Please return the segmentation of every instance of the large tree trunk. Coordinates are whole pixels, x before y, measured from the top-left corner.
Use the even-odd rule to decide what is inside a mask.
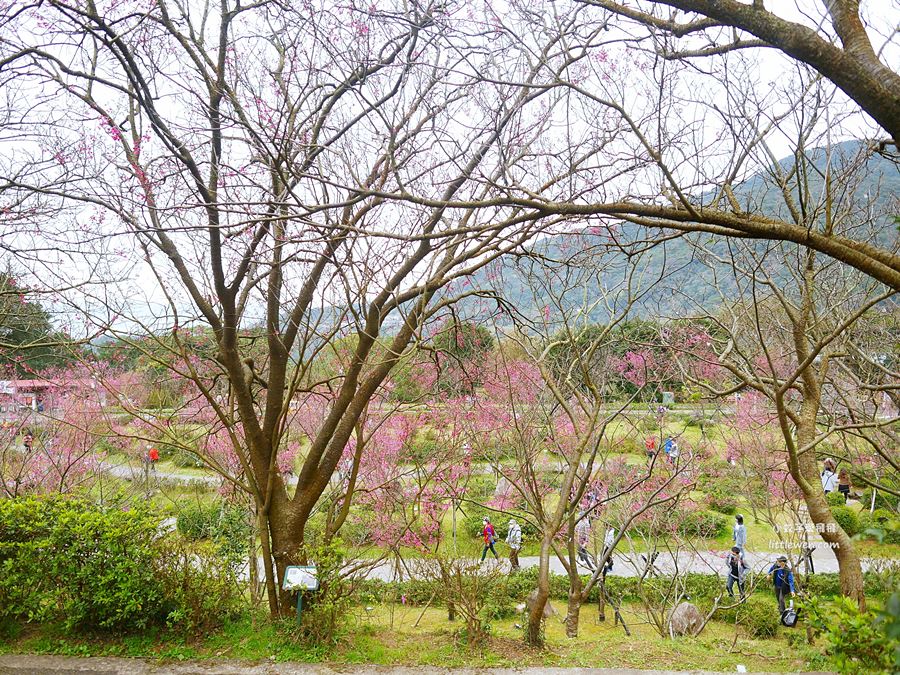
[[[541,646],[543,641],[542,630],[543,614],[549,595],[549,569],[551,542],[550,538],[546,533],[542,541],[539,564],[539,574],[537,582],[536,595],[529,613],[525,637],[526,643],[532,646]]]
[[[821,536],[831,547],[838,562],[841,592],[858,604],[860,610],[865,610],[864,581],[860,559],[851,538],[834,519],[822,488],[815,452],[810,449],[798,454],[797,461],[791,463],[792,475],[801,488],[810,518],[818,530],[822,530]],[[814,437],[815,428],[804,420],[797,432],[797,443],[800,448],[807,446]]]
[[[605,581],[601,580],[598,585],[598,621],[603,622],[605,621],[605,608],[606,600]]]
[[[567,610],[565,624],[566,636],[570,638],[577,638],[578,634],[579,616],[581,606],[583,602],[583,587],[582,580],[578,572],[577,563],[575,538],[570,536],[568,547],[568,566],[569,588]],[[574,518],[570,522],[571,531],[574,530]]]
[[[568,603],[565,624],[566,636],[570,638],[578,638],[579,615],[582,602],[581,591],[581,581],[579,576],[577,584],[577,588],[570,588],[568,599]]]
[[[267,574],[274,574],[273,582],[278,591],[278,606],[272,615],[288,616],[294,608],[293,593],[282,590],[281,582],[284,578],[286,567],[304,562],[301,557],[305,531],[306,519],[300,522],[291,503],[276,489],[268,514],[268,524],[271,537],[271,556],[274,562],[274,568],[271,572],[267,569]]]

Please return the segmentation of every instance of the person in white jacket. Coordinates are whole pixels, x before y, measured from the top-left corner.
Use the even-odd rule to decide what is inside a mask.
[[[838,479],[835,469],[834,463],[829,459],[825,459],[824,468],[821,475],[821,480],[823,489],[826,495],[827,494],[836,490]]]
[[[604,555],[608,555],[606,563],[603,572],[603,576],[604,576],[613,569],[613,559],[612,550],[616,537],[616,530],[612,527],[607,527],[604,538]]]
[[[746,545],[747,537],[747,532],[744,524],[742,515],[739,514],[735,516],[735,524],[733,527],[733,538],[734,546],[740,549],[741,553],[743,554]]]
[[[511,566],[511,572],[517,572],[520,568],[518,557],[518,553],[521,548],[522,540],[522,533],[521,528],[515,519],[510,519],[508,525],[508,532],[505,541],[510,548],[509,558]]]

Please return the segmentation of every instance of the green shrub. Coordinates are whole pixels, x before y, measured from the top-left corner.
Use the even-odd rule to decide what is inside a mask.
[[[181,468],[204,468],[206,465],[199,455],[187,449],[177,449],[172,456],[172,461],[175,466]]]
[[[855,535],[859,530],[859,522],[856,512],[846,506],[841,505],[831,507],[831,511],[832,515],[840,527],[850,536]]]
[[[605,583],[607,591],[611,597],[624,601],[633,601],[639,599],[638,586],[639,579],[635,577],[608,576]],[[598,599],[595,591],[594,602]]]
[[[885,509],[894,513],[898,513],[898,497],[887,493],[883,490],[877,490],[875,500],[875,506],[876,510],[881,509]],[[868,488],[861,493],[860,502],[864,509],[868,510],[871,506],[872,498],[872,488]]]
[[[871,569],[864,572],[864,591],[867,596],[882,596],[889,593],[896,587],[900,586],[900,567],[895,564],[879,569]],[[796,576],[799,588],[814,596],[824,598],[841,596],[841,592],[839,575],[835,573],[816,573],[804,577]]]
[[[232,577],[220,557],[158,533],[158,519],[141,504],[128,510],[117,507],[104,507],[83,499],[53,497],[0,500],[0,618],[59,623],[69,630],[85,628],[120,633],[167,625],[184,630],[204,629],[227,618],[239,606]]]
[[[880,539],[885,543],[894,544],[900,543],[900,516],[887,509],[880,508],[871,513],[864,509],[859,515],[859,531],[864,534],[869,528],[881,531]]]
[[[204,633],[222,624],[225,619],[239,615],[242,609],[242,600],[235,586],[235,580],[223,563],[221,548],[209,542],[192,543],[173,537],[165,537],[155,547],[157,557],[155,563],[157,579],[161,582],[165,597],[163,605],[167,627],[189,634]]]
[[[735,617],[736,623],[740,626],[752,637],[760,639],[767,639],[775,636],[780,624],[776,601],[773,597],[760,597],[756,594],[747,598],[745,602],[736,608]]]
[[[840,598],[837,602],[828,606],[814,599],[806,603],[810,624],[828,643],[826,653],[834,667],[841,673],[896,673],[897,659],[900,655],[900,641],[897,637],[897,631],[884,630],[878,622],[884,620],[872,612],[860,612],[855,602],[848,598]]]
[[[798,580],[799,587],[814,596],[821,597],[839,596],[841,592],[839,575],[835,573],[825,573],[808,575],[801,581]]]
[[[158,385],[148,392],[144,405],[147,409],[172,409],[177,407],[183,403],[183,399],[182,395],[167,386]]]
[[[347,552],[338,544],[333,542],[328,545],[305,548],[305,558],[316,564],[319,587],[316,592],[307,594],[301,623],[301,637],[312,645],[333,644],[341,633],[351,602],[355,587],[342,573],[343,561]]]
[[[863,574],[864,580],[864,591],[869,596],[879,596],[883,597],[888,596],[900,588],[900,563],[896,560],[886,561],[879,565],[874,565]]]
[[[722,514],[704,510],[685,512],[678,523],[677,528],[678,533],[685,536],[693,536],[703,538],[716,538],[728,534],[730,521]]]
[[[0,501],[0,611],[11,617],[37,621],[60,621],[69,629],[87,627],[119,631],[144,628],[163,618],[164,590],[154,568],[155,552],[153,545],[158,522],[144,510],[100,509],[88,501],[26,498]]]
[[[486,599],[481,611],[483,618],[489,623],[496,620],[508,619],[515,615],[515,607],[509,596],[504,593],[491,593]]]
[[[734,493],[723,491],[725,490],[713,490],[708,493],[708,502],[709,508],[713,511],[727,515],[733,515],[737,512],[738,500]]]
[[[825,495],[827,504],[831,507],[838,506],[844,506],[846,502],[843,494],[839,492],[831,492]]]
[[[221,552],[230,560],[237,562],[242,560],[249,548],[250,527],[246,509],[221,503],[209,505],[190,504],[183,507],[177,517],[177,530],[186,538],[192,541],[211,540],[219,545]]]
[[[438,436],[435,430],[428,428],[421,429],[408,441],[403,453],[403,460],[413,462],[422,462],[435,455],[438,448]]]

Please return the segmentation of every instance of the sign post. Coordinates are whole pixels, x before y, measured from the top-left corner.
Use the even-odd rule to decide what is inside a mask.
[[[302,600],[304,591],[315,591],[319,589],[319,582],[317,578],[317,568],[314,566],[288,566],[286,569],[282,588],[286,591],[297,591],[297,620],[298,626],[301,622],[302,610]]]

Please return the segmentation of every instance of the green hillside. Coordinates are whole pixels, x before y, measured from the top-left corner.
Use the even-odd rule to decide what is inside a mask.
[[[605,256],[599,269],[595,253],[608,238],[605,232],[588,227],[568,235],[557,235],[539,240],[531,248],[531,256],[510,257],[478,272],[469,281],[451,288],[451,292],[473,287],[494,289],[508,304],[507,309],[527,317],[558,316],[561,310],[552,299],[561,297],[562,309],[587,308],[589,321],[601,321],[624,306],[625,296],[604,296],[600,289],[620,288],[628,265],[628,252],[637,263],[632,280],[632,289],[650,289],[631,309],[637,317],[673,317],[696,312],[697,305],[710,309],[735,290],[733,270],[727,265],[703,260],[702,247],[723,256],[727,253],[727,242],[718,236],[693,234],[671,239],[650,248],[640,243],[659,237],[659,232],[628,223],[615,224],[615,238],[626,250],[615,256]],[[877,154],[863,157],[864,145],[858,141],[850,141],[834,146],[831,158],[832,176],[840,176],[856,165],[850,184],[835,180],[837,198],[847,203],[854,200],[860,203],[858,216],[861,221],[873,214],[881,214],[880,244],[888,246],[897,239],[896,227],[888,216],[899,212],[900,171],[894,162]],[[783,194],[773,178],[777,171],[760,172],[737,186],[733,192],[743,210],[789,219],[790,215]],[[822,194],[827,156],[822,149],[812,149],[807,155],[813,162],[804,164],[802,179],[813,196]],[[481,298],[469,299],[460,304],[460,313],[470,318],[484,320],[497,311],[497,302]],[[799,203],[794,157],[782,158],[777,167],[790,178],[792,199]],[[714,194],[708,192],[697,200],[698,205],[708,204]]]

